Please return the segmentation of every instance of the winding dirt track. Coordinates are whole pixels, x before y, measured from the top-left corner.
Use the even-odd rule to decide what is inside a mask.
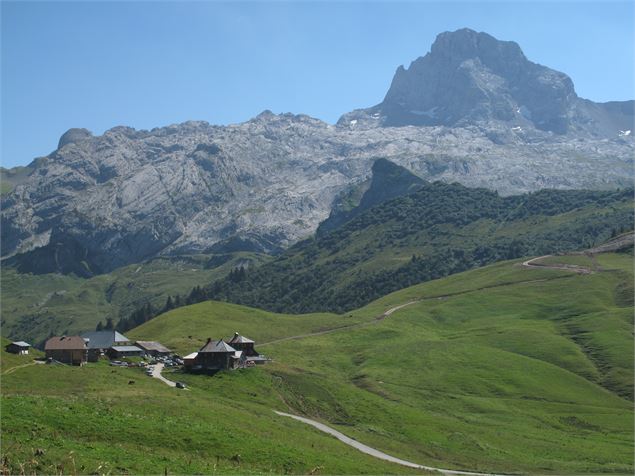
[[[400,459],[387,454],[366,445],[355,440],[328,426],[314,420],[274,410],[275,414],[291,418],[314,427],[321,431],[333,436],[342,442],[364,453],[377,458],[404,466],[412,468],[438,472],[449,475],[484,476],[503,476],[486,473],[482,473],[466,471],[442,469],[423,465]]]
[[[2,373],[4,375],[10,374],[21,368],[27,367],[30,366],[35,365],[39,362],[34,361],[28,363],[9,368]]]
[[[364,453],[380,459],[412,468],[438,472],[449,475],[476,476],[504,476],[490,473],[484,473],[437,468],[423,465],[400,459],[363,444],[322,423],[303,417],[274,410],[277,415],[288,417],[309,425],[336,438],[340,441]],[[535,279],[531,280],[503,283],[444,295],[427,297],[407,302],[390,308],[371,321],[330,329],[323,331],[288,337],[271,341],[261,344],[261,346],[285,341],[328,334],[334,332],[367,326],[382,320],[404,307],[426,300],[439,299],[486,289],[532,282],[546,281],[546,279]],[[592,274],[592,270],[581,266],[560,264],[549,265],[534,263],[539,260],[552,255],[547,255],[530,259],[522,263],[522,267],[532,268],[564,270],[580,274]]]
[[[594,271],[586,267],[570,264],[547,264],[539,263],[536,261],[554,256],[552,255],[545,255],[539,257],[533,258],[522,263],[522,266],[530,268],[551,269],[564,270],[580,274],[590,274],[594,273]]]

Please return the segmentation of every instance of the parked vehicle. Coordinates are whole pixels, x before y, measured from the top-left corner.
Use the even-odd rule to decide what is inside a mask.
[[[181,382],[176,382],[176,387],[181,389],[185,389],[186,388],[186,384]]]

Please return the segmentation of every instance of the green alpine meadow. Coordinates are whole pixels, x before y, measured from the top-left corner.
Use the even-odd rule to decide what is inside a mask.
[[[205,376],[175,370],[163,372],[169,379],[187,382],[187,391],[171,388],[133,368],[112,367],[102,362],[76,367],[34,364],[32,356],[3,365],[3,448],[12,448],[3,461],[10,472],[30,472],[193,473],[320,473],[393,474],[414,470],[374,460],[303,424],[275,414],[274,410],[306,416],[324,423],[361,442],[400,458],[435,467],[503,473],[597,474],[602,473],[629,474],[633,469],[633,300],[623,289],[633,287],[632,252],[594,255],[599,270],[587,275],[548,267],[528,268],[515,259],[400,290],[345,315],[325,314],[295,315],[272,313],[232,304],[210,301],[170,311],[129,332],[129,337],[159,340],[183,355],[199,348],[207,336],[218,338],[240,332],[255,340],[259,351],[273,360],[267,365]],[[387,309],[406,305],[385,316]]]

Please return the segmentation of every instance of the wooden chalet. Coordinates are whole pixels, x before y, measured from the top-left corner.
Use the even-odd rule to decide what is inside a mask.
[[[220,370],[227,370],[235,368],[239,366],[242,353],[223,341],[224,340],[215,341],[209,338],[206,343],[196,354],[193,359],[191,354],[184,359],[184,365],[191,370],[209,371]]]
[[[21,355],[25,355],[29,354],[29,350],[31,345],[23,341],[18,341],[16,342],[12,342],[5,347],[5,350],[10,353]]]
[[[231,346],[239,351],[242,351],[242,360],[249,365],[266,363],[269,360],[254,349],[255,341],[243,336],[242,337],[237,331],[232,338],[228,342]]]
[[[82,365],[86,363],[88,358],[88,348],[86,340],[80,336],[62,336],[60,337],[52,337],[47,340],[45,346],[45,354],[47,358],[52,359],[56,361],[73,365]]]

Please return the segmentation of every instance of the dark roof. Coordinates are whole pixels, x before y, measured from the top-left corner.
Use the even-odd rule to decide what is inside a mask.
[[[131,342],[128,338],[116,331],[112,330],[108,330],[104,331],[100,331],[86,332],[81,334],[82,337],[89,339],[88,346],[89,349],[106,349],[111,347],[117,343],[126,342]]]
[[[14,345],[20,347],[31,347],[31,345],[23,341],[18,341],[14,342],[11,342],[11,345]]]
[[[136,346],[112,346],[111,349],[117,352],[142,352],[144,351],[140,348]]]
[[[199,353],[234,353],[236,350],[222,340],[216,341],[209,339],[208,338],[208,342],[199,350]]]
[[[137,341],[136,344],[142,348],[147,351],[155,351],[163,353],[169,353],[172,351],[158,342],[154,341]]]
[[[64,336],[60,337],[52,337],[46,341],[45,350],[83,350],[87,348],[85,340],[79,336]]]
[[[231,344],[239,344],[254,343],[256,342],[246,337],[239,335],[237,331],[229,342]]]

